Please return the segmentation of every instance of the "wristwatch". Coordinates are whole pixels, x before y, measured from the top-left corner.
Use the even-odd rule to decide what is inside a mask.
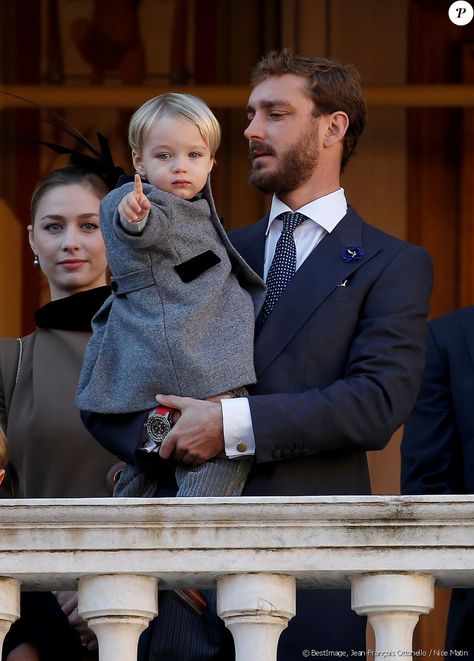
[[[153,452],[157,453],[164,439],[171,429],[173,425],[173,419],[174,409],[159,406],[150,413],[144,425],[147,438],[140,449],[151,454]]]

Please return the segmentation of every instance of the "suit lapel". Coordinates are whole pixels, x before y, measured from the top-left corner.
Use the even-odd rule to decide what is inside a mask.
[[[255,351],[255,369],[258,376],[284,348],[305,322],[331,293],[342,283],[349,280],[355,271],[362,267],[381,249],[377,246],[363,245],[362,235],[363,221],[350,207],[348,212],[333,231],[320,242],[298,270],[279,300],[261,331],[256,338]],[[364,254],[359,261],[346,262],[343,258],[343,254],[348,247],[360,247]]]
[[[266,238],[265,235],[268,223],[268,215],[253,225],[230,233],[229,237],[234,246],[244,258],[248,264],[259,276],[263,278],[265,243]]]

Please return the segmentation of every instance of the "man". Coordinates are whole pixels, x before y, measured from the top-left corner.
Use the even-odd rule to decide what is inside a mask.
[[[434,320],[429,324],[427,361],[424,376],[416,405],[406,424],[402,444],[402,493],[415,495],[438,494],[474,494],[474,409],[472,405],[474,390],[474,306],[468,306]],[[474,635],[472,625],[474,614],[474,589],[454,589],[452,595],[449,612],[445,646],[450,658],[461,655],[470,659],[474,659]]]
[[[294,231],[297,270],[263,324],[259,319],[255,347],[255,364],[258,380],[248,399],[226,400],[218,404],[157,395],[161,404],[180,409],[182,416],[165,441],[159,454],[192,463],[208,460],[226,448],[228,457],[254,453],[255,463],[243,493],[247,495],[370,494],[366,450],[381,450],[407,417],[415,401],[424,364],[425,321],[432,284],[431,264],[426,252],[368,226],[347,203],[340,185],[340,173],[351,155],[365,124],[365,105],[356,70],[325,60],[297,57],[286,51],[268,55],[254,70],[248,109],[249,124],[245,132],[252,160],[250,183],[263,192],[273,194],[271,213],[255,225],[232,233],[231,239],[248,263],[267,280],[282,225],[278,214],[291,210],[307,217]],[[356,632],[347,594],[304,591],[299,594],[297,614],[280,640],[279,658],[297,658],[302,649],[348,649],[363,645],[363,626]],[[317,616],[313,605],[324,605]],[[310,609],[312,613],[309,618],[299,617]],[[329,603],[334,602],[337,611],[331,611]]]
[[[346,202],[339,175],[353,152],[365,124],[366,109],[357,70],[328,60],[299,57],[285,50],[263,58],[253,73],[245,136],[249,142],[251,161],[250,183],[263,192],[273,194],[270,213],[254,225],[231,233],[231,240],[253,269],[265,278],[269,293],[256,327],[255,366],[258,380],[247,398],[227,399],[218,404],[158,393],[159,404],[180,410],[181,416],[161,446],[160,455],[196,465],[224,452],[231,458],[253,454],[255,462],[243,493],[251,496],[284,495],[370,494],[366,451],[382,449],[409,414],[416,397],[424,364],[425,323],[432,284],[431,262],[425,249],[409,245],[366,224]],[[344,650],[365,649],[364,620],[351,612],[349,590],[298,591],[297,614],[280,638],[278,661],[300,658],[303,649]]]

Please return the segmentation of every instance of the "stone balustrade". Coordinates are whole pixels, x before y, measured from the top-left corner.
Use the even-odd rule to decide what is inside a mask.
[[[474,586],[474,496],[405,497],[328,497],[262,498],[4,500],[0,502],[0,645],[12,622],[19,616],[19,589],[79,589],[79,611],[98,635],[101,661],[130,661],[136,658],[137,638],[157,612],[157,588],[192,587],[201,588],[217,587],[218,611],[235,638],[237,661],[275,661],[278,637],[295,612],[295,587],[352,587],[352,607],[359,615],[367,615],[375,634],[376,655],[411,658],[412,635],[420,614],[428,613],[433,606],[434,586]]]

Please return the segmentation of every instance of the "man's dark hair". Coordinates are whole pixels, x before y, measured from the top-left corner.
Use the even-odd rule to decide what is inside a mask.
[[[353,153],[366,122],[366,105],[362,90],[359,72],[351,65],[345,65],[329,59],[298,56],[288,49],[280,51],[273,51],[263,57],[253,70],[251,74],[251,82],[252,88],[269,77],[284,75],[290,73],[308,80],[308,94],[314,103],[316,116],[330,114],[337,111],[343,111],[348,115],[349,125],[343,141],[343,152],[341,166],[342,171]]]

